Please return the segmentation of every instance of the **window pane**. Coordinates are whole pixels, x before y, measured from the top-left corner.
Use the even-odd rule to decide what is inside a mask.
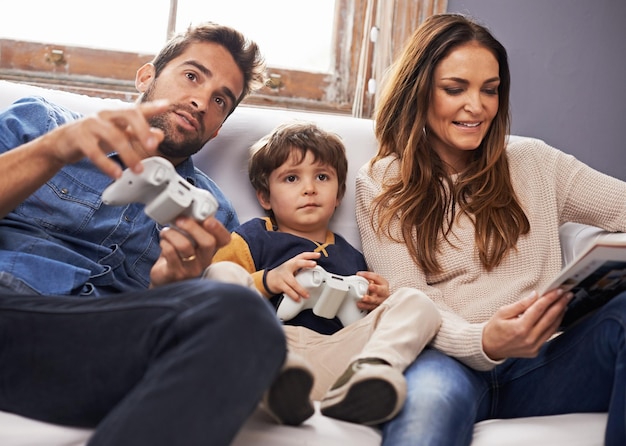
[[[270,1],[248,0],[202,0],[178,0],[177,30],[182,30],[190,24],[208,20],[235,27],[258,44],[269,65],[282,68],[318,72],[329,72],[331,68],[332,41],[335,7],[335,0],[314,0],[305,2],[301,0],[274,0]]]
[[[0,38],[151,54],[156,53],[166,40],[170,0],[109,0],[95,4],[90,1],[78,2],[74,0],[16,0],[0,14]],[[326,73],[330,71],[335,7],[335,0],[316,0],[309,2],[289,0],[274,0],[270,2],[255,0],[178,0],[177,21],[177,30],[182,30],[192,23],[208,20],[233,26],[258,43],[269,65],[282,68]]]
[[[152,54],[159,50],[166,39],[170,0],[109,0],[102,2],[67,0],[15,0],[9,5],[5,4],[0,15],[0,38],[49,43]]]

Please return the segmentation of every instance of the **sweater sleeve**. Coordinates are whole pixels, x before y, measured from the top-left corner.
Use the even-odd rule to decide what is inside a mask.
[[[402,287],[416,288],[426,293],[437,306],[442,316],[442,324],[432,343],[435,348],[477,370],[489,370],[503,361],[493,361],[482,350],[482,334],[484,323],[469,323],[444,304],[441,290],[428,285],[425,275],[412,259],[405,244],[390,239],[383,234],[378,233],[371,218],[371,202],[380,192],[383,178],[397,174],[397,164],[389,159],[381,160],[370,172],[368,164],[362,167],[357,176],[356,185],[356,216],[364,253],[370,269],[386,277],[389,282],[391,293]]]
[[[573,156],[553,148],[541,141],[536,141],[536,145],[533,150],[545,152],[539,159],[551,160],[551,163],[542,163],[546,170],[545,174],[554,177],[556,193],[559,198],[560,218],[560,224],[571,221],[596,226],[611,232],[626,232],[626,182],[597,171],[577,159]]]
[[[556,149],[537,139],[527,138],[509,144],[507,150],[512,186],[531,224],[531,231],[518,239],[516,249],[511,251],[494,270],[487,271],[478,258],[475,243],[475,231],[468,217],[459,216],[453,231],[454,243],[441,243],[438,254],[443,272],[427,276],[412,259],[406,245],[387,236],[385,231],[380,232],[372,220],[371,202],[381,191],[386,179],[399,176],[399,161],[394,157],[389,157],[362,168],[357,177],[357,219],[364,252],[370,268],[387,277],[392,291],[404,286],[422,290],[434,301],[442,315],[442,325],[432,343],[434,347],[478,370],[488,370],[499,363],[487,357],[482,349],[482,334],[486,323],[499,308],[513,303],[550,282],[561,268],[559,225],[569,221],[597,226],[609,231],[626,231],[626,183],[594,170],[574,157]],[[389,228],[393,238],[401,240],[399,226]]]

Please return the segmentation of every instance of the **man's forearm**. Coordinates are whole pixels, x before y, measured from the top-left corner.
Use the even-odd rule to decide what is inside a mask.
[[[48,146],[51,138],[45,135],[28,143],[0,155],[0,218],[5,216],[59,171],[63,165],[55,161]]]

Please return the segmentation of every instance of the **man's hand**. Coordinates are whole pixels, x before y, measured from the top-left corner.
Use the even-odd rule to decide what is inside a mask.
[[[152,287],[187,279],[199,277],[206,267],[210,265],[216,251],[230,242],[231,234],[215,217],[208,217],[204,222],[200,223],[189,217],[179,217],[176,221],[174,227],[163,228],[160,239],[161,254],[152,268],[150,275]]]
[[[572,297],[572,293],[564,293],[560,290],[553,290],[539,297],[535,291],[529,296],[515,303],[502,307],[492,316],[483,329],[483,350],[492,360],[499,360],[511,357],[532,357],[536,356],[540,348],[551,336],[555,334],[560,325],[567,306]]]
[[[317,264],[316,260],[320,257],[321,253],[311,252],[304,252],[288,260],[279,266],[271,270],[266,272],[266,284],[270,291],[276,294],[284,293],[298,303],[301,298],[308,298],[310,293],[296,280],[295,275],[301,270],[307,268],[314,268]]]
[[[122,170],[120,166],[105,156],[109,153],[117,152],[125,165],[139,173],[141,159],[151,156],[156,155],[156,150],[164,136],[161,130],[150,127],[146,118],[165,112],[170,104],[166,101],[155,101],[113,110],[103,110],[92,116],[88,116],[78,121],[63,126],[47,135],[51,141],[49,143],[55,157],[61,165],[72,163],[87,157],[105,173],[114,178],[118,178],[121,174]]]
[[[67,164],[75,162],[85,157],[90,158],[104,173],[116,179],[122,174],[122,168],[113,160],[106,157],[107,153],[117,151],[125,164],[139,173],[142,167],[140,160],[155,153],[164,136],[161,130],[151,128],[147,121],[148,117],[164,112],[168,107],[167,102],[156,101],[122,109],[102,111],[96,115],[65,124],[29,142],[0,155],[0,217],[4,216],[26,199]]]

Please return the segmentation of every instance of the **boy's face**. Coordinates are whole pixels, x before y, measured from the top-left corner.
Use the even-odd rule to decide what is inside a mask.
[[[329,222],[336,208],[340,202],[338,198],[338,181],[336,172],[333,167],[314,162],[312,153],[308,150],[302,162],[298,164],[299,152],[294,150],[286,162],[272,172],[269,179],[269,198],[257,194],[260,203],[265,210],[272,210],[279,230],[317,241],[324,242]]]

